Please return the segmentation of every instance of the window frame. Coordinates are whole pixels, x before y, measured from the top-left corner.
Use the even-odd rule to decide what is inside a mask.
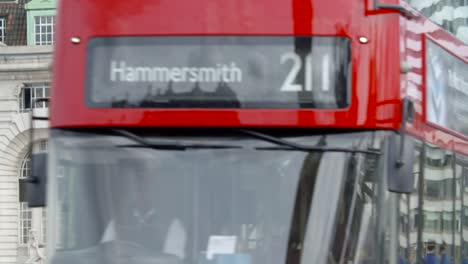
[[[32,228],[32,209],[28,207],[27,202],[19,202],[19,216],[18,223],[19,221],[18,245],[27,245],[29,238],[29,232]],[[31,175],[31,156],[29,152],[24,158],[22,162],[20,170],[19,179],[25,179]]]
[[[19,112],[23,113],[25,112],[32,111],[32,109],[44,109],[48,108],[48,102],[33,102],[39,98],[45,98],[49,97],[50,93],[50,82],[38,82],[36,83],[27,83],[22,86],[19,95]],[[42,95],[39,97],[36,96],[40,90]],[[24,94],[29,88],[29,96]],[[30,97],[27,99],[24,97]]]
[[[54,45],[55,34],[56,16],[51,14],[39,14],[41,15],[37,15],[33,16],[33,37],[32,42],[33,42],[35,46],[41,46]],[[45,27],[47,31],[43,32],[42,31],[43,27]],[[46,28],[50,26],[51,29],[50,32]],[[51,18],[51,22],[47,21],[48,18]],[[45,37],[45,41],[42,41],[43,37]],[[37,31],[38,26],[39,28],[39,34]],[[50,34],[50,40],[47,39]],[[45,23],[43,23],[43,19],[45,19]],[[37,39],[39,36],[39,40]]]
[[[5,43],[6,30],[7,18],[3,16],[0,16],[0,43]]]

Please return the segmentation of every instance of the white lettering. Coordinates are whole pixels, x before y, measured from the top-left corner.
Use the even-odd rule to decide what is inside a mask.
[[[233,79],[234,79],[233,82],[242,82],[242,70],[241,72],[240,68],[236,67],[235,63],[231,63],[231,72],[233,76],[234,74]]]
[[[110,80],[115,82],[116,81],[116,77],[117,73],[119,76],[119,80],[124,82],[125,62],[120,62],[120,68],[117,67],[117,62],[113,61],[111,61],[111,69],[110,74],[111,72]]]
[[[171,73],[171,80],[174,82],[181,82],[179,81],[183,80],[182,75],[182,70],[178,68],[172,68]]]
[[[151,81],[154,77],[153,78],[153,73],[150,68],[138,67],[136,69],[135,67],[136,78],[145,81]]]
[[[330,58],[329,54],[325,54],[325,55],[322,62],[322,90],[325,91],[329,91],[330,89]]]
[[[126,61],[111,61],[110,66],[110,80],[113,82],[157,82],[211,82],[215,83],[222,82],[228,83],[233,82],[242,82],[242,70],[233,62],[226,64],[218,64],[214,67],[190,67],[158,67],[136,66],[130,66]]]
[[[183,67],[182,70],[182,80],[186,81],[187,79],[187,73],[189,72],[189,68],[185,67]]]
[[[290,52],[283,54],[280,59],[280,63],[283,64],[290,59],[293,63],[292,67],[283,84],[280,89],[281,91],[290,92],[297,92],[302,91],[302,85],[300,84],[295,84],[295,80],[297,75],[301,69],[302,65],[300,57],[297,54]]]
[[[292,61],[292,66],[285,80],[282,85],[280,90],[286,92],[290,92],[313,91],[313,73],[312,55],[310,54],[304,57],[304,67],[300,56],[292,52],[288,52],[283,54],[280,58],[280,63],[283,64],[287,61]],[[321,75],[322,87],[321,91],[326,92],[330,91],[330,82],[332,81],[330,75],[330,54],[325,54],[322,61],[322,73]],[[298,75],[303,68],[304,74],[304,82],[305,86],[303,91],[303,85],[296,83],[296,80]]]
[[[187,80],[191,82],[196,82],[198,79],[198,73],[196,68],[190,68],[189,72],[190,76],[191,77]]]
[[[134,82],[136,76],[135,75],[135,70],[133,68],[129,67],[127,67],[126,70],[127,71],[126,74],[126,81],[129,82]]]
[[[216,69],[212,68],[200,68],[199,71],[199,82],[218,82],[217,78],[216,77]]]
[[[156,68],[158,67],[152,69],[152,70],[154,73],[154,80],[152,81],[168,82],[170,79],[170,70],[167,68]]]

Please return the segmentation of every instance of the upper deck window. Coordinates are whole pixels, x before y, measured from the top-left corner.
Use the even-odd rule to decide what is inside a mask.
[[[426,120],[431,123],[464,135],[468,137],[468,104],[468,77],[466,73],[468,72],[468,65],[461,59],[453,55],[431,40],[426,40],[426,47]]]
[[[88,106],[102,108],[299,108],[345,108],[349,106],[350,90],[350,42],[347,38],[331,37],[267,37],[228,36],[224,37],[134,37],[98,38],[91,40],[88,46],[86,102]]]

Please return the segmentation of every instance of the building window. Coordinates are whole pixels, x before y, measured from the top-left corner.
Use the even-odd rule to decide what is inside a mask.
[[[36,16],[35,19],[35,45],[51,45],[54,43],[55,21],[55,16]]]
[[[39,151],[42,152],[47,152],[48,146],[48,141],[46,140],[41,140],[39,143]]]
[[[28,206],[26,202],[20,202],[19,221],[20,226],[19,231],[19,244],[27,244],[29,237],[29,232],[32,227],[32,210]],[[21,164],[20,179],[28,178],[31,174],[31,160],[29,154],[23,161],[22,166]]]
[[[23,245],[28,243],[30,236],[30,231],[33,227],[33,213],[31,209],[26,202],[20,202],[19,223],[19,244]],[[45,243],[46,239],[46,209],[42,207],[41,218],[39,224],[40,230],[37,230],[36,237],[40,243]],[[31,174],[31,159],[29,153],[24,160],[21,166],[20,174],[19,178],[22,179],[29,177]],[[42,152],[47,150],[47,140],[43,140],[34,145],[38,146]]]
[[[42,213],[41,230],[41,234],[42,240],[40,242],[44,243],[45,245],[46,241],[46,230],[47,224],[46,219],[46,208],[42,208]]]
[[[27,244],[29,239],[29,231],[31,230],[32,226],[32,213],[31,209],[27,206],[27,203],[23,202],[21,203],[20,204],[20,236],[19,243],[22,244]]]
[[[1,43],[5,42],[5,38],[6,24],[6,19],[4,18],[0,18],[0,43]]]
[[[45,98],[49,97],[49,92],[50,88],[48,83],[39,83],[37,84],[26,84],[22,89],[20,97],[20,111],[25,112],[30,110],[34,108],[48,108],[48,102],[36,102],[36,99],[41,98]]]

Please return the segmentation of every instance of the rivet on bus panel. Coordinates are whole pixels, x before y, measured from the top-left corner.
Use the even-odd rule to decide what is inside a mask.
[[[367,44],[369,41],[370,40],[366,37],[363,36],[359,37],[359,42],[363,44]]]
[[[73,37],[70,39],[71,43],[75,44],[79,44],[81,41],[82,40],[78,37]]]

